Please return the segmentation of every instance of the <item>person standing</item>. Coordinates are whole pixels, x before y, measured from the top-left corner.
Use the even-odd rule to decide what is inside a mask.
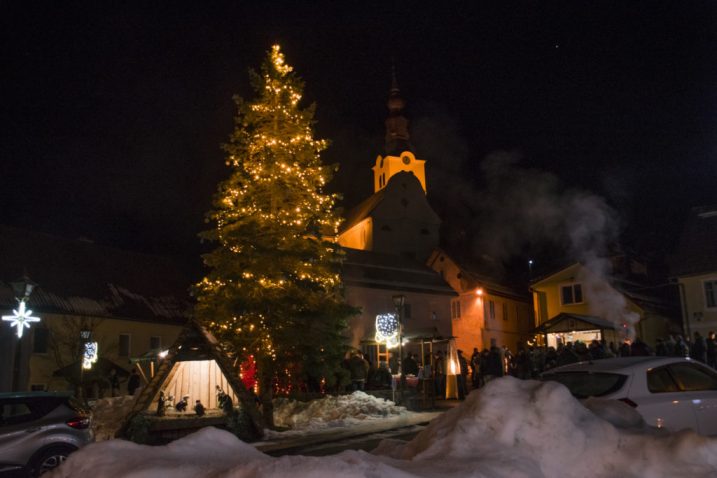
[[[436,396],[440,398],[445,398],[445,389],[446,381],[445,376],[446,370],[446,366],[442,351],[438,351],[435,356],[434,374],[435,378],[434,381]]]
[[[694,331],[694,340],[690,355],[692,359],[699,361],[706,364],[707,362],[707,343],[704,337],[698,331]]]
[[[479,388],[480,382],[479,378],[480,376],[480,364],[481,358],[480,353],[476,347],[474,347],[473,352],[470,359],[471,373],[472,384],[472,388],[475,389]]]
[[[127,384],[127,388],[128,394],[133,396],[140,385],[140,378],[138,373],[136,369],[132,369]]]
[[[349,361],[349,368],[352,384],[353,391],[364,391],[369,369],[369,363],[365,360],[360,352],[355,352],[351,357]]]
[[[403,365],[403,369],[404,375],[412,375],[417,376],[419,369],[418,363],[414,354],[410,352],[404,360]]]
[[[707,364],[711,367],[717,369],[717,339],[714,331],[709,331],[708,336],[706,340],[706,348]]]
[[[467,393],[467,380],[468,366],[466,358],[463,355],[463,350],[457,350],[457,354],[459,365],[459,374],[457,378],[458,392],[459,400],[464,400]]]

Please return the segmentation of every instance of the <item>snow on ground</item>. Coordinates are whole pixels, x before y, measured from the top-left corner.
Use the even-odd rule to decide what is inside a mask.
[[[368,420],[384,419],[390,417],[410,414],[405,407],[396,406],[393,402],[370,395],[360,391],[356,391],[349,395],[333,396],[327,396],[323,398],[306,402],[284,399],[279,399],[275,401],[274,419],[277,426],[304,432],[308,432],[330,428],[350,426]],[[274,436],[276,432],[267,431],[268,435]]]
[[[703,437],[687,431],[673,434],[647,427],[626,409],[598,402],[587,404],[599,414],[611,418],[606,421],[574,399],[563,385],[551,382],[525,381],[507,377],[491,382],[479,391],[471,393],[461,405],[442,414],[410,442],[385,441],[372,453],[349,451],[326,457],[285,456],[273,459],[224,431],[208,428],[163,447],[148,447],[117,440],[92,444],[75,453],[50,476],[54,478],[87,476],[141,478],[157,477],[186,478],[202,477],[223,478],[278,477],[306,478],[366,477],[404,478],[408,477],[477,478],[549,478],[558,477],[633,478],[682,477],[697,478],[717,476],[717,439]],[[630,428],[618,428],[610,422],[619,423]]]

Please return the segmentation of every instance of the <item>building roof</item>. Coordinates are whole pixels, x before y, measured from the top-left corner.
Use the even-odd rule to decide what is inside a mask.
[[[527,288],[499,277],[495,265],[482,258],[463,256],[454,252],[448,252],[442,248],[437,248],[431,258],[438,259],[443,256],[447,257],[455,263],[460,270],[460,278],[465,283],[466,289],[472,289],[477,287],[481,287],[496,295],[527,301],[531,298]]]
[[[375,288],[410,290],[421,292],[442,294],[455,296],[456,294],[448,284],[434,271],[424,264],[405,256],[352,249],[347,248],[342,275],[345,284]]]
[[[669,290],[670,284],[665,283],[659,284],[654,284],[644,281],[640,281],[633,279],[628,279],[617,273],[601,279],[644,311],[649,313],[666,317],[679,317],[679,301]],[[556,271],[549,275],[541,277],[531,283],[531,287],[537,287],[552,281],[554,277],[566,272],[573,268],[586,267],[578,261]]]
[[[591,330],[596,328],[601,329],[615,329],[618,327],[614,323],[598,317],[578,314],[561,313],[545,322],[536,328],[536,332],[550,333],[559,332],[565,332],[581,330]]]
[[[340,233],[347,231],[371,215],[372,211],[382,202],[386,189],[384,188],[370,196],[356,206],[350,209],[346,214],[346,219],[342,224],[340,228]]]
[[[106,318],[118,318],[134,320],[156,320],[185,323],[191,312],[188,290],[191,281],[173,260],[164,257],[125,251],[98,245],[85,241],[68,239],[6,226],[0,226],[0,308],[7,309],[17,306],[11,284],[25,273],[38,285],[30,298],[28,305],[35,313],[53,313]]]
[[[689,276],[713,272],[717,272],[717,205],[692,208],[680,238],[675,255],[670,259],[670,272],[673,277]]]

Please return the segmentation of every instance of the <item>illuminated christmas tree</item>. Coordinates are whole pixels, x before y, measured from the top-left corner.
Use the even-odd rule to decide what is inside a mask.
[[[346,318],[355,311],[344,303],[339,272],[342,255],[335,241],[340,219],[335,208],[336,196],[322,191],[336,169],[321,163],[320,152],[327,147],[327,141],[314,139],[314,106],[300,107],[304,84],[286,63],[279,46],[273,46],[258,73],[251,73],[257,99],[250,102],[235,97],[238,107],[234,131],[224,148],[231,174],[219,187],[207,219],[217,227],[201,235],[219,245],[202,258],[211,271],[197,286],[197,317],[227,343],[241,361],[253,354],[256,365],[263,416],[267,426],[273,425],[271,399],[278,382],[290,387],[298,382],[315,384],[331,381],[343,355]]]

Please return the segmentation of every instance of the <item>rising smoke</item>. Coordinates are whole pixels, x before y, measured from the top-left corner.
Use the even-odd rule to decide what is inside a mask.
[[[566,188],[554,174],[521,166],[522,158],[518,153],[504,152],[490,153],[469,175],[461,174],[468,162],[465,144],[451,127],[450,121],[444,115],[439,118],[421,118],[414,123],[415,139],[419,156],[428,159],[429,199],[438,205],[439,212],[452,225],[447,231],[449,244],[453,238],[459,245],[461,238],[449,237],[458,231],[471,239],[463,244],[471,250],[462,251],[475,258],[481,258],[484,264],[505,264],[529,250],[541,249],[541,245],[550,245],[549,251],[562,251],[564,261],[581,262],[585,267],[585,272],[575,279],[582,283],[584,295],[592,314],[610,320],[632,336],[639,317],[629,309],[624,296],[608,285],[612,274],[611,262],[608,258],[609,247],[617,244],[619,229],[618,213],[608,205],[604,198],[592,193],[574,188]],[[479,178],[479,185],[467,178]]]

